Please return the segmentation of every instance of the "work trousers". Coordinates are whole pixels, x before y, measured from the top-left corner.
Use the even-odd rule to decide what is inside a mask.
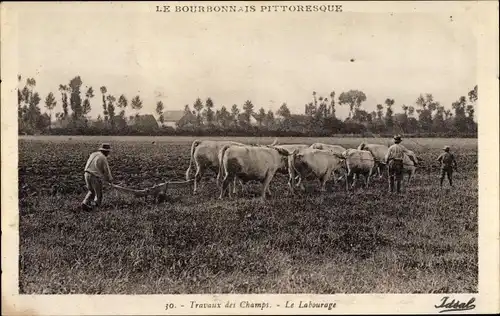
[[[98,177],[86,171],[84,175],[86,185],[88,190],[88,191],[83,202],[86,206],[92,207],[94,205],[90,205],[89,202],[94,201],[95,206],[101,206],[103,197],[103,184],[102,180]]]
[[[389,188],[390,192],[394,192],[394,186],[396,183],[396,190],[399,194],[401,190],[401,184],[403,173],[403,160],[395,159],[391,159],[388,164],[389,180]]]
[[[450,186],[453,186],[452,180],[453,168],[451,167],[442,167],[441,170],[441,174],[440,183],[441,187],[446,176],[448,178]]]

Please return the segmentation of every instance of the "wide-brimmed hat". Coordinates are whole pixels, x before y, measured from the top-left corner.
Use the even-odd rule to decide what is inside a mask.
[[[111,147],[109,143],[103,143],[99,149],[99,150],[103,151],[107,151],[109,152],[111,151]]]
[[[400,141],[401,143],[402,139],[400,135],[397,135],[393,137],[394,141]]]
[[[450,147],[449,146],[445,146],[444,145],[443,150],[445,150],[445,151],[450,149]]]

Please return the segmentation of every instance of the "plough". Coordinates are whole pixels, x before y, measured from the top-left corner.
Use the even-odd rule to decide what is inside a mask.
[[[167,191],[168,187],[180,185],[185,185],[190,183],[194,181],[194,179],[184,181],[168,181],[163,183],[157,184],[151,187],[143,189],[133,189],[110,183],[111,187],[112,187],[118,191],[128,194],[130,194],[136,197],[144,197],[145,201],[147,202],[148,197],[153,197],[155,203],[161,203],[165,201],[167,195]]]

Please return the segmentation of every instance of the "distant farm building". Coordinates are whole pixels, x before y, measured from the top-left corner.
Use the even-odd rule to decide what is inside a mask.
[[[167,127],[169,127],[176,128],[181,126],[184,127],[192,126],[196,124],[196,117],[197,116],[192,113],[186,113],[185,111],[181,110],[174,110],[170,111],[166,111],[162,114],[163,118],[163,125]]]

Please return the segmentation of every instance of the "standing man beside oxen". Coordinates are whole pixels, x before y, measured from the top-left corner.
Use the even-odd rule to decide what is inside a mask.
[[[404,169],[404,163],[405,153],[410,159],[415,166],[416,164],[414,154],[402,145],[401,146],[402,139],[400,135],[394,136],[394,144],[390,146],[385,157],[385,162],[388,166],[389,178],[389,190],[391,193],[394,192],[394,186],[396,183],[396,189],[397,193],[401,193],[401,185]]]

